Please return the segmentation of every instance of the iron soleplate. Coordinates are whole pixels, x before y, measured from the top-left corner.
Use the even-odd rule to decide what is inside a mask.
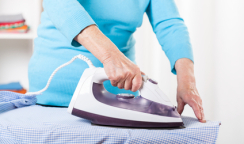
[[[90,120],[92,124],[98,125],[109,126],[121,127],[136,128],[140,128],[157,129],[161,128],[174,129],[185,128],[183,122],[176,122],[166,123],[152,122],[148,122],[136,121],[120,119],[116,118],[108,117],[91,113],[80,110],[73,108],[72,112],[72,116],[73,115],[86,119]]]

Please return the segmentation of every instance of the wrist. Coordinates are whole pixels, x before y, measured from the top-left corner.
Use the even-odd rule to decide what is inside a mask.
[[[179,84],[183,83],[186,84],[193,83],[195,84],[194,68],[194,64],[193,63],[190,59],[184,58],[177,60],[175,66],[175,67],[177,74],[177,80]]]
[[[175,64],[175,68],[177,73],[177,77],[178,75],[182,76],[180,75],[186,75],[190,74],[194,75],[194,65],[192,61],[190,59],[186,58],[182,58],[178,60],[177,60]]]

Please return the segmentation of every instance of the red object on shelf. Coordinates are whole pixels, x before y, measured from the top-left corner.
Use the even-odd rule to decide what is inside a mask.
[[[24,20],[20,20],[22,21],[10,22],[3,22],[1,23],[0,21],[0,26],[5,25],[10,25],[15,24],[24,23],[26,21]]]

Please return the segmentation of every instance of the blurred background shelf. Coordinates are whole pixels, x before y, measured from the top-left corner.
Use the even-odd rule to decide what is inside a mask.
[[[28,64],[31,57],[33,53],[34,45],[33,43],[34,39],[37,35],[37,28],[40,22],[40,18],[42,10],[42,0],[0,0],[0,15],[11,15],[22,14],[25,20],[25,24],[29,26],[30,30],[26,33],[0,33],[0,84],[8,83],[13,82],[19,82],[24,88],[28,90],[29,86],[28,79]]]
[[[34,39],[36,36],[36,34],[32,29],[30,30],[26,33],[0,33],[0,39]]]

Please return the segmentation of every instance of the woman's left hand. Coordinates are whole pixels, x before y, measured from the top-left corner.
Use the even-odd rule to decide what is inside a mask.
[[[178,84],[177,91],[177,104],[178,102],[177,110],[181,115],[182,111],[183,113],[184,107],[187,103],[193,110],[196,116],[200,122],[206,122],[202,105],[202,100],[200,96],[196,87],[194,72],[194,66],[192,61],[188,59],[185,58],[177,60],[175,66],[177,73],[177,80]]]

